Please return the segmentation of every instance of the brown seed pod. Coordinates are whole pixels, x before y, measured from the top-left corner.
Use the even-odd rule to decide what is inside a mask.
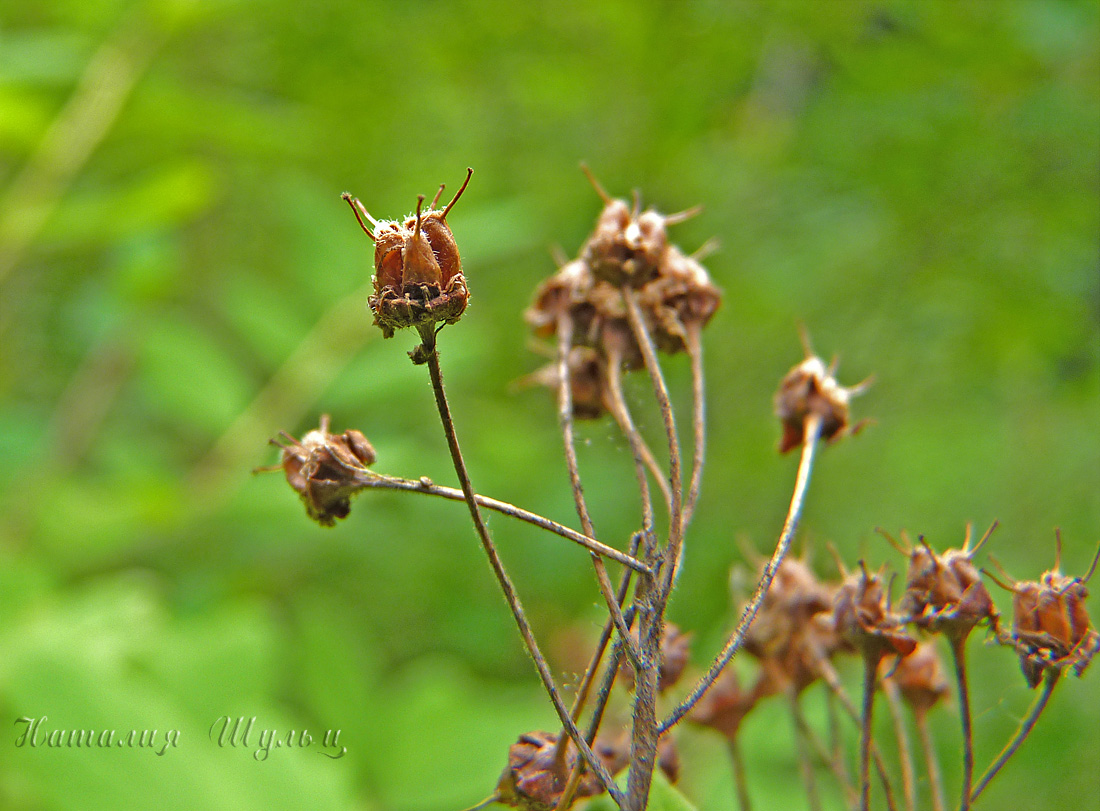
[[[578,419],[597,419],[608,411],[605,388],[605,378],[602,365],[603,361],[596,351],[588,347],[574,347],[569,354],[568,362],[572,404],[574,416]],[[519,385],[534,385],[547,387],[556,394],[560,381],[559,366],[556,362],[544,366],[519,381]]]
[[[871,382],[870,378],[852,387],[843,387],[834,379],[835,363],[827,368],[821,359],[813,353],[805,339],[806,358],[783,378],[774,399],[776,416],[781,420],[783,435],[778,449],[783,454],[803,443],[805,436],[805,421],[810,414],[817,414],[822,420],[820,435],[824,440],[833,441],[843,436],[858,432],[864,425],[863,421],[853,426],[849,426],[849,405],[851,398],[862,393]]]
[[[699,329],[705,326],[721,304],[721,291],[714,285],[702,264],[696,258],[684,254],[674,245],[670,245],[658,267],[656,277],[642,287],[638,299],[652,326],[654,339],[659,349],[670,354],[686,350],[686,328]]]
[[[454,197],[441,211],[434,208],[444,187],[422,212],[423,195],[419,196],[416,211],[403,221],[376,221],[356,198],[345,192],[342,196],[350,205],[361,227],[375,243],[374,294],[367,299],[385,338],[392,337],[395,330],[407,327],[424,327],[438,323],[449,324],[457,322],[467,306],[469,295],[461,268],[460,256],[446,216],[461,196],[473,173],[469,168],[466,180]],[[364,221],[374,226],[373,231]]]
[[[916,713],[925,713],[950,693],[950,687],[944,673],[944,668],[934,643],[930,641],[925,641],[918,644],[912,653],[895,663],[890,660],[882,662],[883,676],[889,675],[897,685],[904,699]]]
[[[902,657],[909,655],[916,648],[916,642],[906,632],[900,617],[890,611],[880,576],[869,574],[861,560],[860,571],[846,578],[838,590],[834,603],[835,625],[842,638],[866,655],[895,653]]]
[[[732,666],[727,666],[702,697],[687,717],[691,722],[714,729],[731,741],[737,737],[741,723],[762,696],[754,690],[747,691],[741,688],[740,683]]]
[[[1100,555],[1100,548],[1084,578],[1071,577],[1060,573],[1061,547],[1060,531],[1056,530],[1057,549],[1055,566],[1041,575],[1038,581],[1014,581],[994,562],[1008,582],[1002,582],[990,574],[994,582],[1013,593],[1013,627],[1010,642],[1016,647],[1022,670],[1030,687],[1035,688],[1042,680],[1043,674],[1050,670],[1062,671],[1071,667],[1075,675],[1080,676],[1100,649],[1100,635],[1092,627],[1084,602],[1088,595],[1086,584],[1095,571]]]
[[[499,802],[526,811],[552,811],[561,797],[578,755],[572,743],[567,744],[567,755],[563,763],[557,759],[557,735],[540,731],[524,733],[509,749],[508,763],[497,785],[497,798]],[[597,740],[593,750],[613,774],[625,766],[625,762],[615,767],[619,760],[616,747]],[[586,772],[582,778],[575,795],[579,798],[590,797],[603,792],[598,780],[592,772]]]
[[[362,489],[362,485],[357,478],[376,458],[373,447],[362,433],[353,429],[334,435],[329,432],[329,415],[321,416],[320,426],[304,435],[300,441],[284,431],[281,435],[284,442],[271,441],[282,449],[280,465],[257,470],[283,470],[289,484],[302,498],[309,516],[323,526],[333,526],[336,519],[346,518],[350,510],[350,496]]]

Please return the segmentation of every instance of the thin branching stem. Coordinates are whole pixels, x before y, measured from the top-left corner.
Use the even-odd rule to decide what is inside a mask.
[[[576,543],[592,551],[624,565],[635,571],[651,574],[652,569],[634,556],[616,549],[549,519],[505,502],[475,493],[475,499],[478,505],[533,525]],[[432,495],[455,501],[465,501],[465,496],[461,490],[435,484],[425,479],[412,480],[366,471],[356,471],[356,483],[366,488],[387,489]]]
[[[747,775],[743,756],[737,735],[727,738],[727,746],[730,756],[735,790],[740,811],[751,811],[751,800],[748,792]]]
[[[915,780],[909,736],[906,728],[900,693],[897,685],[893,678],[883,678],[883,690],[886,695],[897,741],[898,753],[902,776],[902,789],[907,811],[915,811]]]
[[[605,372],[609,402],[614,418],[627,438],[633,454],[636,476],[639,488],[642,511],[642,530],[647,536],[653,533],[654,515],[644,457],[644,443],[635,425],[624,398],[621,383],[621,355],[615,348],[608,348]]]
[[[1026,717],[1022,720],[1015,734],[981,778],[970,796],[970,803],[975,802],[995,776],[1013,755],[1028,736],[1042,713],[1060,677],[1060,671],[1051,667],[1047,672],[1042,691],[1037,697]]]
[[[849,808],[854,809],[858,806],[859,797],[856,788],[851,784],[843,764],[843,757],[832,751],[809,724],[804,713],[800,713],[797,721],[801,731],[813,751],[821,762],[831,771],[845,795]],[[832,692],[826,694],[829,700],[832,701]]]
[[[821,426],[820,416],[812,415],[806,419],[804,443],[794,489],[785,522],[773,555],[766,565],[750,601],[743,610],[737,627],[704,675],[691,691],[660,725],[659,731],[663,733],[680,721],[695,705],[744,643],[749,627],[754,620],[772,583],[776,572],[786,555],[799,522],[811,474]]]
[[[693,400],[692,422],[693,426],[693,446],[692,467],[688,492],[683,514],[684,532],[692,518],[699,498],[705,455],[705,383],[701,334],[701,326],[697,321],[685,326],[685,342],[691,365]]]
[[[793,723],[794,740],[796,747],[800,771],[807,797],[807,808],[811,811],[821,811],[821,802],[817,787],[814,766],[810,750],[810,743],[804,729],[808,727],[801,705],[800,697],[796,687],[793,682],[788,685],[786,692]]]
[[[914,710],[914,718],[921,744],[925,765],[929,780],[933,811],[945,811],[945,803],[941,769],[937,752],[935,748],[927,718],[927,711],[923,709]]]
[[[541,679],[562,724],[602,786],[621,808],[625,800],[607,769],[584,739],[570,715],[561,697],[545,659],[540,651],[515,589],[506,572],[481,513],[461,452],[445,392],[433,328],[429,327],[420,331],[437,406],[454,466],[477,533],[515,619],[522,637],[539,673]]]
[[[956,677],[963,738],[963,772],[959,811],[968,811],[971,801],[971,791],[974,767],[973,740],[970,701],[965,654],[965,644],[970,631],[949,633],[948,636]]]

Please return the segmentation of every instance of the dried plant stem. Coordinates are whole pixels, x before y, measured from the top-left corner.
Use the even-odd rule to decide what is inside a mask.
[[[737,736],[727,739],[727,746],[731,761],[735,790],[740,811],[751,811],[751,801],[748,792],[747,775],[743,757]]]
[[[794,726],[794,736],[798,757],[800,771],[807,797],[807,808],[811,811],[821,811],[821,803],[817,788],[809,741],[805,731],[808,727],[801,705],[800,698],[794,683],[787,686],[786,692]]]
[[[969,691],[965,655],[965,644],[970,630],[963,632],[947,633],[952,655],[957,682],[963,741],[963,753],[964,757],[960,806],[958,811],[968,811],[971,801],[971,790],[974,766],[972,727]]]
[[[997,758],[981,778],[970,796],[970,803],[975,802],[995,776],[1013,755],[1028,736],[1042,713],[1061,675],[1059,669],[1048,669],[1041,693],[1037,697],[1028,714],[1021,722],[1015,734],[1002,751]]]
[[[883,678],[883,689],[886,696],[894,727],[902,776],[902,784],[903,794],[907,811],[915,811],[915,781],[909,736],[905,724],[900,693],[896,683],[892,678]]]
[[[870,764],[871,756],[873,711],[876,677],[881,656],[879,652],[864,651],[864,669],[862,687],[862,701],[860,719],[859,777],[860,793],[860,811],[870,811]]]
[[[833,774],[845,795],[849,807],[853,809],[857,807],[859,799],[857,790],[851,783],[844,767],[842,754],[831,751],[807,722],[804,713],[800,713],[800,717],[797,719],[802,733],[812,749],[821,761]],[[828,700],[832,701],[832,693],[827,693]]]
[[[691,365],[693,400],[693,446],[692,467],[689,488],[683,516],[684,532],[692,518],[699,498],[705,454],[705,380],[703,366],[703,355],[701,337],[701,324],[694,322],[685,327],[685,342]]]
[[[594,529],[583,492],[576,453],[573,413],[572,392],[570,383],[569,356],[572,346],[573,323],[568,313],[563,313],[558,320],[559,421],[562,433],[565,454],[571,486],[578,515],[584,532],[590,537],[595,537]],[[636,667],[640,667],[640,657],[638,649],[627,628],[604,564],[601,558],[593,552],[591,556],[600,591],[608,608],[609,614],[625,644],[628,657]],[[564,751],[559,738],[558,757],[562,756]]]
[[[927,719],[927,711],[923,709],[914,710],[914,718],[921,744],[925,765],[929,780],[933,811],[945,811],[945,805],[941,770],[937,753],[931,735],[931,731]]]
[[[454,466],[477,533],[515,619],[524,641],[562,724],[602,786],[621,808],[625,800],[607,769],[581,735],[562,700],[548,666],[540,651],[515,589],[503,566],[480,511],[459,446],[456,433],[444,389],[434,329],[428,326],[420,332],[437,406]]]
[[[773,555],[766,565],[750,601],[743,610],[737,627],[704,675],[691,691],[660,725],[659,732],[663,733],[680,721],[695,705],[743,644],[749,628],[755,618],[779,567],[788,551],[799,521],[810,479],[822,422],[818,416],[812,415],[806,419],[804,443],[794,489],[785,522]]]
[[[840,678],[832,664],[819,651],[815,658],[815,664],[818,672],[840,704],[846,714],[857,726],[861,726],[861,714],[845,690]],[[870,745],[870,753],[882,784],[888,809],[896,811],[897,807],[894,797],[892,784],[877,745],[871,740]]]
[[[609,404],[616,421],[627,438],[632,451],[641,500],[642,512],[642,530],[647,536],[653,533],[654,515],[644,457],[645,444],[634,423],[624,398],[621,385],[621,354],[615,349],[609,347],[605,372]]]
[[[585,535],[544,517],[502,501],[475,493],[474,497],[478,505],[531,524],[576,543],[592,551],[624,565],[635,571],[651,573],[652,569],[636,557],[601,543]],[[465,496],[461,490],[434,484],[425,480],[410,480],[367,471],[356,471],[356,482],[366,488],[388,489],[432,495],[455,501],[465,501]]]

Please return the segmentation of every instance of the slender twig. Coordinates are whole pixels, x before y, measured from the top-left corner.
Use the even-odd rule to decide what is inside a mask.
[[[629,442],[634,459],[636,477],[638,482],[642,511],[642,531],[648,535],[653,533],[654,515],[644,457],[644,442],[634,423],[624,398],[621,385],[621,352],[610,346],[607,351],[607,359],[605,373],[609,403],[614,417]]]
[[[663,733],[677,723],[691,710],[743,644],[749,627],[755,618],[779,567],[787,553],[800,518],[812,470],[815,452],[820,432],[821,422],[818,416],[812,415],[806,419],[804,443],[794,489],[785,522],[773,555],[766,565],[750,601],[743,610],[737,627],[704,675],[688,695],[669,715],[660,725],[659,731]]]
[[[927,711],[923,709],[914,710],[914,718],[921,744],[926,769],[928,773],[933,811],[945,811],[945,806],[942,776],[939,760],[931,735],[931,731],[927,719]]]
[[[437,406],[457,475],[477,533],[515,619],[524,641],[562,724],[602,786],[621,808],[625,799],[607,769],[581,735],[563,702],[548,666],[539,649],[514,587],[504,568],[480,511],[459,446],[444,388],[435,337],[434,327],[428,327],[420,330],[422,341],[422,353],[426,358]]]
[[[894,727],[902,776],[902,784],[903,794],[907,811],[915,811],[915,781],[910,742],[902,710],[902,702],[898,686],[893,678],[883,678],[883,690],[886,696]]]
[[[1005,764],[1014,754],[1030,733],[1046,705],[1059,679],[1061,672],[1057,669],[1051,668],[1047,672],[1043,688],[1033,704],[1028,714],[1021,722],[1015,734],[993,763],[981,778],[970,796],[970,803],[975,802],[984,790]]]
[[[879,651],[868,651],[863,654],[864,669],[862,685],[862,699],[860,721],[859,778],[860,792],[860,811],[870,811],[870,765],[871,755],[873,710],[876,678],[881,655]]]
[[[832,664],[818,651],[811,651],[817,671],[838,701],[851,721],[859,727],[861,723],[861,713],[847,693],[839,676]],[[872,740],[870,744],[870,752],[883,787],[885,798],[889,811],[897,811],[892,785],[883,759],[876,743]]]
[[[572,347],[573,325],[572,319],[566,310],[558,318],[559,420],[570,481],[577,512],[585,535],[595,538],[595,531],[583,492],[576,452],[573,412],[571,377],[569,366],[569,357]],[[608,608],[609,614],[624,642],[627,655],[636,668],[640,668],[641,659],[637,645],[631,637],[624,621],[620,605],[616,600],[615,594],[602,559],[594,551],[591,556],[600,591]],[[557,753],[559,757],[564,757],[564,748],[560,738]]]
[[[844,767],[842,756],[838,757],[821,739],[809,724],[805,717],[804,713],[800,713],[800,717],[797,719],[801,732],[820,761],[831,771],[845,795],[849,808],[854,809],[858,806],[859,799],[857,790],[851,783]],[[832,693],[828,691],[827,698],[831,703],[833,698]]]
[[[727,738],[727,747],[730,755],[732,767],[735,790],[740,811],[751,811],[751,801],[748,793],[747,774],[743,757],[739,743],[738,736]]]
[[[476,494],[474,498],[479,506],[489,509],[536,526],[580,545],[593,552],[597,553],[639,572],[650,574],[653,570],[643,562],[632,556],[549,519],[506,502]],[[412,480],[395,477],[364,470],[355,472],[356,483],[366,488],[398,490],[436,496],[455,501],[465,501],[465,496],[461,490],[435,484],[426,479]]]
[[[685,343],[691,364],[693,399],[693,446],[692,467],[688,494],[684,508],[683,521],[685,531],[693,516],[700,492],[705,453],[705,383],[703,361],[702,343],[700,339],[701,325],[695,322],[685,327]]]
[[[802,709],[799,695],[796,687],[793,682],[788,685],[786,692],[794,726],[793,731],[797,751],[799,766],[807,797],[807,808],[811,811],[821,811],[821,803],[815,778],[814,767],[809,749],[810,744],[805,730],[808,726]]]
[[[969,630],[947,634],[953,659],[957,683],[962,730],[964,756],[961,795],[959,811],[968,811],[971,801],[971,790],[974,766],[972,726],[970,700],[965,657],[965,645]]]

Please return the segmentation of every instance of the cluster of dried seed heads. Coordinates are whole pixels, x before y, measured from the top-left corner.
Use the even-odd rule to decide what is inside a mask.
[[[466,180],[450,202],[442,209],[435,208],[444,189],[442,185],[426,211],[422,210],[424,195],[419,196],[416,211],[403,220],[376,221],[357,198],[345,192],[342,197],[349,203],[361,227],[375,243],[374,293],[367,301],[385,338],[391,337],[396,330],[408,327],[427,329],[437,325],[456,323],[465,310],[469,299],[457,245],[445,218],[465,190],[473,171],[468,169]]]

